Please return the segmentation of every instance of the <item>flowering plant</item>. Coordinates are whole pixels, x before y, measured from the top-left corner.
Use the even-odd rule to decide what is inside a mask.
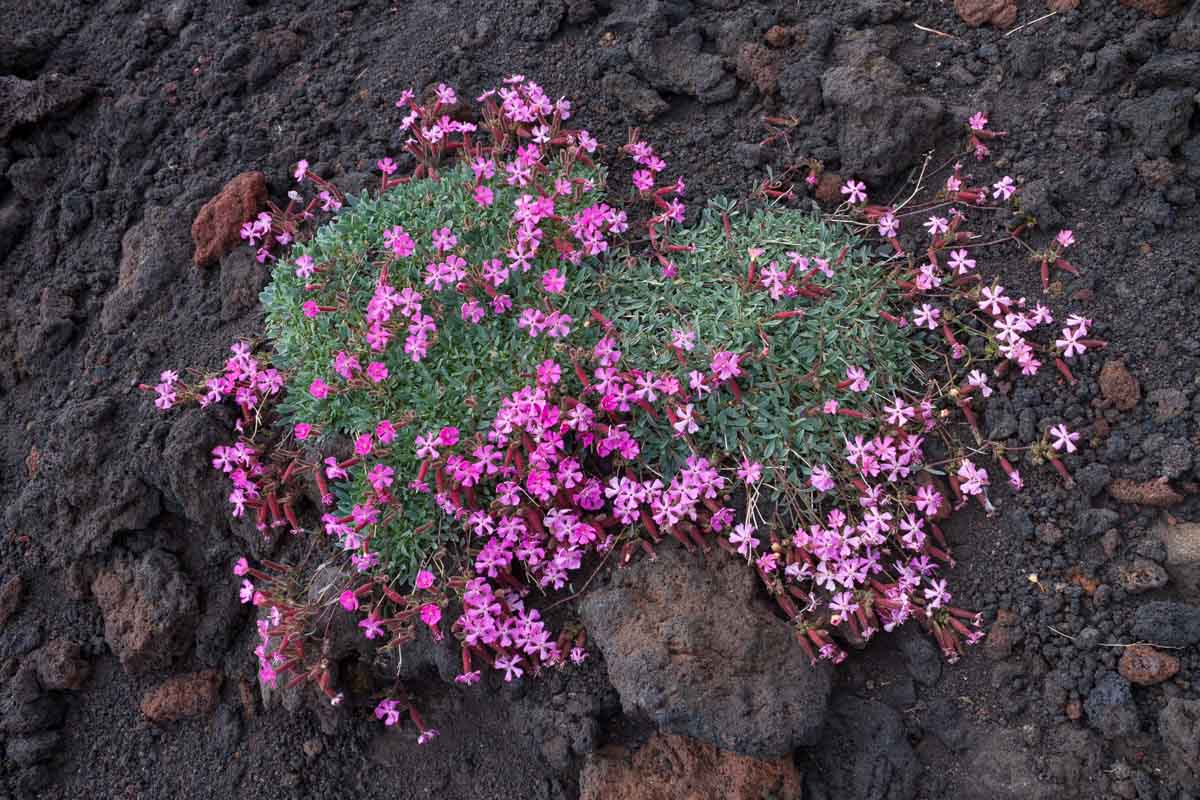
[[[344,559],[340,582],[312,595],[301,565],[237,563],[243,600],[261,607],[260,679],[312,680],[338,703],[332,660],[306,642],[330,615],[353,614],[363,637],[394,657],[422,629],[460,642],[463,685],[476,683],[487,665],[509,680],[587,658],[585,634],[574,624],[553,633],[535,606],[536,593],[563,590],[583,568],[617,554],[621,564],[670,536],[689,549],[721,547],[756,569],[812,659],[844,659],[843,647],[915,618],[930,631],[950,660],[982,635],[977,615],[954,606],[938,565],[952,560],[937,522],[972,496],[992,512],[981,455],[994,455],[1018,490],[1023,481],[1001,444],[985,442],[972,400],[992,393],[986,364],[1034,375],[1047,357],[1072,381],[1065,359],[1104,343],[1086,339],[1090,321],[1073,316],[1054,346],[1037,344],[1032,331],[1053,321],[1049,309],[983,283],[975,269],[980,237],[967,230],[972,209],[1009,201],[1017,188],[1011,178],[974,188],[957,164],[928,200],[871,206],[864,183],[848,180],[843,204],[829,221],[782,208],[715,200],[692,228],[683,228],[685,181],[664,179],[665,163],[636,133],[622,150],[634,161],[635,204],[626,211],[604,202],[604,171],[591,161],[598,144],[584,131],[567,128],[571,105],[519,76],[481,97],[480,125],[456,119],[457,94],[441,85],[425,105],[402,95],[413,174],[396,178],[397,162],[381,158],[379,192],[349,199],[300,164],[295,177],[316,183],[318,198],[262,215],[243,231],[273,271],[264,295],[270,351],[257,356],[238,342],[222,373],[189,388],[169,371],[155,389],[160,409],[192,396],[202,404],[231,399],[242,409],[238,442],[214,450],[214,466],[229,476],[234,516],[252,510],[262,531],[283,526],[300,535],[306,490],[315,489],[318,551]],[[431,735],[400,686],[390,688],[375,711],[390,726],[407,710],[426,742]],[[1078,436],[1060,425],[1037,450],[1070,479],[1056,452],[1074,450]],[[981,159],[993,134],[978,115],[970,122],[970,147]],[[625,241],[629,213],[644,220],[649,245],[639,251]],[[964,449],[946,423],[961,411],[977,446]],[[1073,238],[1068,230],[1035,260],[1056,266]],[[922,218],[924,232],[901,245],[901,226]],[[872,252],[862,237],[878,235],[891,254]],[[337,214],[311,232],[317,209]]]

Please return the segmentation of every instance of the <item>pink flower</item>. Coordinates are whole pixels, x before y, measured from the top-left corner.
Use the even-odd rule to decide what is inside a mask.
[[[559,383],[561,379],[561,368],[556,362],[551,359],[546,359],[537,367],[537,382],[541,385],[546,386],[555,385]]]
[[[988,122],[988,118],[981,112],[976,112],[970,117],[968,122],[971,130],[976,131],[982,131],[986,126]]]
[[[435,91],[436,96],[439,103],[447,105],[454,105],[457,101],[457,96],[455,90],[443,83],[439,83]]]
[[[936,236],[948,231],[948,219],[932,215],[923,225],[928,231],[931,236]]]
[[[551,268],[544,273],[542,277],[542,284],[545,291],[552,294],[560,294],[564,291],[566,283],[566,278],[558,272],[556,268]]]
[[[384,464],[380,463],[375,465],[368,474],[368,480],[376,492],[382,493],[387,487],[391,486],[394,480],[394,469]]]
[[[329,395],[329,386],[320,378],[315,378],[309,386],[309,394],[316,399],[323,399]]]
[[[763,468],[762,464],[755,462],[751,462],[748,458],[744,458],[737,471],[738,478],[748,484],[753,484],[760,480],[762,476]]]
[[[377,384],[387,379],[389,374],[387,366],[381,362],[371,362],[368,366],[366,372],[371,381]]]
[[[999,316],[1009,306],[1011,302],[1008,298],[1004,296],[1004,289],[1001,285],[994,288],[988,287],[983,287],[981,294],[982,298],[978,304],[980,309],[986,311],[994,316]]]
[[[653,188],[654,184],[653,174],[648,170],[638,170],[633,172],[631,177],[634,187],[641,192],[646,192]]]
[[[494,201],[494,195],[493,190],[485,185],[481,184],[476,186],[473,192],[473,197],[477,204],[481,206],[487,207],[492,205]]]
[[[1049,432],[1054,439],[1052,446],[1054,450],[1059,451],[1065,449],[1068,454],[1076,451],[1077,447],[1075,443],[1080,438],[1080,434],[1076,432],[1070,432],[1063,423],[1050,428]]]
[[[1070,229],[1063,229],[1065,230],[1060,230],[1056,236],[1056,241],[1062,248],[1066,249],[1075,243],[1075,239],[1073,233]]]
[[[1084,335],[1082,329],[1062,328],[1062,338],[1056,339],[1055,344],[1057,348],[1062,350],[1065,357],[1070,358],[1077,354],[1081,354],[1087,350],[1086,346],[1078,340]]]
[[[359,627],[364,629],[364,636],[370,640],[384,635],[384,629],[382,625],[382,621],[373,611],[369,616],[365,618],[358,623]]]
[[[913,320],[916,325],[925,327],[930,330],[935,330],[941,315],[940,310],[926,303],[918,307],[914,307],[914,312]]]
[[[415,242],[401,226],[395,226],[383,232],[383,239],[386,246],[391,248],[396,257],[404,258],[412,255],[415,251]]]
[[[375,429],[375,435],[381,444],[385,445],[390,444],[394,441],[396,434],[396,430],[392,423],[388,420],[382,420],[377,425]]]
[[[505,672],[504,678],[506,683],[522,676],[524,672],[519,666],[521,659],[519,655],[497,657],[494,664],[496,670]]]
[[[243,580],[239,594],[241,603],[246,604],[252,602],[255,594],[255,588],[252,582],[248,580]]]
[[[434,249],[440,251],[450,251],[457,243],[457,238],[448,226],[432,231],[432,241]]]
[[[756,532],[756,528],[748,523],[739,523],[728,537],[729,542],[736,546],[738,553],[744,557],[749,557],[754,549],[759,544],[759,540],[752,535]]]
[[[297,164],[296,168],[293,174],[296,181],[299,182],[303,181],[307,173],[309,167],[309,163],[307,160],[301,159]]]
[[[830,491],[835,487],[835,483],[831,478],[828,467],[824,465],[818,465],[814,467],[810,476],[810,484],[819,491],[824,492]]]
[[[342,608],[348,612],[355,612],[359,607],[359,602],[357,597],[354,592],[350,590],[345,590],[339,597],[339,602]]]
[[[740,356],[728,351],[719,351],[713,357],[711,363],[712,372],[721,380],[727,380],[738,377],[742,374],[739,364]]]
[[[396,171],[397,167],[396,163],[389,157],[385,157],[377,162],[377,167],[386,175],[391,175]]]
[[[420,616],[423,622],[431,628],[436,626],[440,620],[442,615],[440,607],[432,603],[421,606],[420,611]]]
[[[246,575],[249,571],[250,567],[246,558],[242,557],[236,562],[233,571],[234,574],[240,577]]]
[[[399,723],[400,719],[400,714],[399,701],[392,699],[381,700],[374,711],[376,718],[384,722],[385,726],[391,727]]]
[[[373,440],[370,433],[364,433],[357,437],[355,441],[355,452],[357,456],[364,456],[369,454],[373,449]]]
[[[441,445],[447,447],[451,447],[457,444],[459,440],[459,431],[457,427],[451,426],[446,426],[439,431],[438,438]]]
[[[850,179],[841,188],[841,193],[848,196],[847,199],[850,204],[857,204],[863,202],[867,199],[866,188],[864,183]]]
[[[315,301],[310,299],[306,301],[302,304],[302,310],[304,315],[309,318],[315,318],[320,313],[320,309],[318,305]]]
[[[866,392],[870,386],[870,381],[866,378],[865,369],[857,366],[851,366],[847,368],[846,379],[851,381],[849,387],[852,391],[860,393]]]
[[[959,249],[951,252],[949,263],[950,269],[954,270],[960,275],[965,274],[976,266],[976,260],[968,258],[968,251],[964,249]]]
[[[418,590],[426,590],[432,587],[435,582],[435,577],[432,572],[425,570],[418,571],[414,584]]]
[[[992,197],[1007,200],[1015,193],[1016,187],[1012,178],[1006,175],[999,181],[993,184],[993,190]]]
[[[888,238],[892,238],[898,235],[900,227],[900,222],[890,211],[881,216],[878,222],[878,230],[881,237]]]
[[[473,685],[481,680],[481,674],[479,670],[474,670],[456,676],[455,682],[465,686]]]

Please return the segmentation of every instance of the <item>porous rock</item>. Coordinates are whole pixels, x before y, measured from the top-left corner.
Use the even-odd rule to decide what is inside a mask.
[[[1135,614],[1132,632],[1137,639],[1169,647],[1186,647],[1200,642],[1200,608],[1189,604],[1166,601],[1153,601],[1139,606]]]
[[[817,769],[805,771],[805,797],[826,798],[830,800],[911,800],[915,795],[921,767],[907,737],[900,713],[882,703],[850,694],[838,693],[831,700],[827,727],[817,748],[810,755]]]
[[[830,685],[830,669],[825,662],[813,667],[791,636],[790,628],[773,615],[759,591],[757,575],[724,556],[704,560],[677,547],[660,547],[656,561],[644,560],[614,574],[609,585],[593,590],[581,603],[580,611],[590,636],[604,656],[611,682],[620,696],[625,714],[649,716],[663,732],[686,735],[740,754],[758,757],[777,757],[814,740],[823,724]]]
[[[239,244],[241,224],[252,219],[267,201],[266,177],[262,172],[250,171],[237,175],[214,197],[201,208],[192,226],[192,236],[195,246],[194,263],[200,267],[210,266]]]
[[[187,649],[192,640],[198,614],[195,590],[181,570],[175,557],[161,550],[151,549],[139,559],[120,558],[98,574],[92,585],[92,591],[104,617],[106,641],[127,671],[133,673],[165,668]]]
[[[973,27],[980,27],[986,23],[998,28],[1009,28],[1016,20],[1018,9],[1016,0],[955,0],[954,5],[956,12],[966,25]]]
[[[1124,648],[1118,664],[1118,670],[1121,676],[1132,683],[1140,685],[1153,685],[1169,679],[1179,671],[1180,663],[1178,658],[1148,645],[1137,644]]]
[[[1123,361],[1117,360],[1107,360],[1103,366],[1099,378],[1099,383],[1102,396],[1120,410],[1125,411],[1133,410],[1139,401],[1141,396],[1139,384],[1126,367]]]
[[[799,798],[801,791],[801,776],[790,757],[767,761],[736,755],[686,737],[656,733],[645,745],[632,753],[622,748],[612,748],[590,755],[580,774],[580,800],[606,800],[611,797],[626,800],[697,800],[720,797],[730,800],[759,800],[764,797]]]
[[[218,700],[218,692],[222,678],[221,673],[215,670],[207,670],[191,674],[175,676],[145,694],[140,706],[142,714],[152,721],[161,723],[208,714],[215,708]]]
[[[49,690],[74,690],[80,688],[90,674],[90,664],[82,655],[78,644],[66,638],[58,638],[50,641],[33,655],[36,667],[38,679],[42,687]]]
[[[1138,718],[1129,682],[1115,672],[1107,672],[1096,682],[1083,705],[1089,724],[1106,738],[1111,739],[1132,735],[1138,731]]]
[[[825,104],[837,110],[838,143],[842,158],[843,172],[868,181],[880,180],[907,169],[931,144],[944,114],[943,103],[909,86],[899,65],[884,56],[864,54],[863,58],[827,70],[821,77],[821,91]]]
[[[1200,789],[1200,700],[1171,697],[1158,716],[1158,731],[1167,750],[1170,764],[1178,781],[1186,788],[1193,791]]]

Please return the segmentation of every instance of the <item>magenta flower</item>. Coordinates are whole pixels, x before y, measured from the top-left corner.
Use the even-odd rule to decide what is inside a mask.
[[[315,378],[309,386],[309,392],[311,396],[318,400],[323,399],[329,395],[329,386],[320,378]]]
[[[310,299],[306,301],[302,304],[302,311],[304,315],[309,318],[315,318],[320,313],[320,309],[318,305],[315,301]]]
[[[386,726],[390,727],[398,724],[400,717],[399,701],[392,699],[386,699],[379,702],[374,712],[376,718],[384,722]]]
[[[394,478],[394,469],[384,464],[380,463],[374,466],[368,475],[368,479],[375,491],[382,493],[385,489],[393,484]]]
[[[493,190],[485,185],[480,184],[476,186],[473,192],[473,197],[477,204],[484,207],[492,206],[494,199],[494,195]]]
[[[296,439],[301,440],[307,439],[311,433],[313,427],[308,423],[296,423],[293,429],[293,432]]]
[[[728,351],[718,351],[713,357],[711,363],[712,372],[722,381],[738,377],[742,374],[739,364],[740,356]]]
[[[392,443],[396,436],[396,430],[392,423],[388,420],[382,420],[377,425],[375,431],[375,435],[381,444],[387,445]]]
[[[348,612],[355,612],[359,607],[359,602],[357,597],[354,592],[350,590],[345,590],[339,597],[339,602],[342,608]]]
[[[358,436],[355,441],[355,454],[358,456],[364,456],[369,454],[373,449],[373,440],[370,433],[365,433]]]
[[[426,590],[432,587],[435,582],[435,577],[432,572],[425,570],[420,570],[417,575],[414,582],[415,587],[420,590]]]
[[[365,638],[370,640],[384,635],[384,630],[381,619],[373,612],[370,615],[359,622],[358,627],[363,628]]]
[[[386,175],[391,175],[396,171],[397,167],[396,163],[389,157],[385,157],[377,162],[377,167]]]
[[[447,447],[451,447],[457,444],[459,440],[459,431],[457,427],[451,426],[446,426],[439,431],[438,438],[441,445]]]
[[[457,238],[450,228],[445,227],[432,231],[432,242],[435,250],[446,252],[451,250],[457,243]]]
[[[387,366],[381,362],[370,362],[367,368],[366,373],[370,380],[377,384],[382,382],[387,379],[389,372]]]
[[[241,603],[246,604],[252,602],[255,594],[255,588],[253,584],[250,580],[246,579],[242,583],[239,594]]]
[[[982,131],[986,126],[988,122],[988,118],[981,112],[975,112],[969,119],[968,123],[971,130],[976,131]]]
[[[420,607],[420,617],[425,624],[432,628],[438,624],[442,615],[441,609],[437,604],[429,603]]]
[[[245,576],[249,571],[249,564],[246,558],[242,557],[236,562],[233,571],[236,576]]]
[[[525,671],[519,667],[522,658],[518,655],[496,657],[494,664],[496,670],[504,672],[504,677],[506,683],[522,676]]]
[[[455,682],[465,686],[469,686],[479,682],[481,678],[481,674],[479,670],[474,670],[456,676]]]

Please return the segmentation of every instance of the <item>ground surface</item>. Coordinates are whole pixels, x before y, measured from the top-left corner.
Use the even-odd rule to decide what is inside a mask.
[[[229,564],[246,546],[226,525],[221,497],[207,484],[202,451],[215,434],[198,411],[160,417],[133,386],[172,366],[215,364],[232,338],[261,332],[253,298],[264,276],[245,252],[205,271],[193,267],[190,227],[198,209],[238,172],[262,169],[279,200],[299,157],[350,185],[397,145],[394,99],[402,88],[443,80],[471,95],[518,71],[577,101],[579,119],[605,142],[620,142],[634,124],[689,181],[692,199],[750,191],[770,168],[813,154],[832,170],[864,177],[878,199],[900,184],[930,147],[946,159],[961,143],[961,121],[980,108],[1009,135],[979,177],[1013,174],[1044,228],[1073,227],[1084,277],[1057,287],[1055,311],[1082,310],[1112,346],[1076,367],[1079,387],[1018,383],[986,410],[994,435],[1025,445],[1043,425],[1064,418],[1091,441],[1069,464],[1081,484],[1068,492],[1047,468],[1025,467],[1031,488],[1019,498],[999,493],[1003,512],[992,520],[968,511],[951,525],[960,600],[1001,624],[967,660],[940,670],[903,636],[873,645],[841,668],[822,744],[796,755],[810,797],[1182,797],[1199,744],[1196,723],[1159,726],[1167,701],[1197,699],[1199,622],[1179,622],[1178,675],[1125,697],[1112,681],[1118,658],[1150,601],[1200,602],[1182,576],[1144,593],[1128,573],[1138,558],[1152,585],[1168,553],[1156,537],[1165,512],[1116,502],[1103,491],[1111,479],[1169,476],[1185,498],[1169,510],[1178,521],[1200,521],[1195,489],[1200,420],[1196,185],[1200,182],[1200,3],[1160,20],[1110,0],[1095,0],[1014,33],[965,26],[950,3],[864,0],[800,3],[550,0],[543,2],[72,2],[3,0],[0,78],[0,583],[15,608],[0,630],[4,717],[0,797],[448,797],[576,797],[583,754],[608,742],[637,743],[649,732],[645,721],[625,718],[598,657],[585,669],[493,695],[426,686],[425,710],[444,735],[425,749],[358,716],[327,735],[311,710],[264,709],[252,690],[252,621],[234,602]],[[130,676],[110,648],[94,580],[140,558],[146,595],[184,597],[187,637],[165,662]],[[206,668],[223,675],[213,712],[178,722],[152,724],[140,711],[142,696],[172,675]],[[1131,409],[1101,408],[1100,368],[1106,357],[1122,357],[1142,392]],[[1016,293],[1041,294],[1036,271],[1015,249],[997,249],[984,264]],[[52,675],[58,638],[77,642],[87,675]],[[763,148],[764,116],[794,118],[787,138]],[[1016,25],[1045,14],[1044,4],[1022,0]]]

